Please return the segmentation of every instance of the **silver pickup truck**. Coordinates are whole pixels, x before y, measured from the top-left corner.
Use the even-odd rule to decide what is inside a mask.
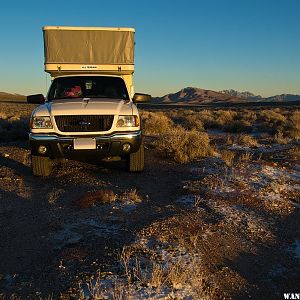
[[[32,159],[32,170],[34,175],[41,176],[47,176],[51,173],[54,160],[66,158],[92,161],[102,159],[111,160],[115,158],[126,160],[128,170],[132,172],[142,171],[144,167],[144,149],[141,128],[141,122],[135,102],[144,102],[150,100],[150,95],[144,94],[133,94],[132,78],[133,70],[121,64],[117,65],[111,64],[102,65],[94,64],[85,65],[76,61],[71,63],[49,61],[47,51],[50,51],[51,35],[56,35],[62,31],[67,34],[81,32],[87,33],[91,28],[80,28],[48,27],[44,29],[45,51],[45,68],[52,76],[52,82],[46,98],[41,94],[27,96],[27,103],[41,104],[32,111],[30,122],[30,131],[29,135]],[[108,32],[111,34],[120,33],[120,28],[114,29],[92,28],[92,33]],[[124,29],[121,33],[128,32]]]

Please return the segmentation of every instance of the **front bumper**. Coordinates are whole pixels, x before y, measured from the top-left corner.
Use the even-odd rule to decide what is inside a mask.
[[[138,151],[142,142],[142,131],[135,131],[133,132],[117,132],[110,135],[88,136],[65,136],[48,134],[29,134],[29,138],[32,155],[42,156],[46,156],[52,159],[59,158],[68,158],[83,159],[85,160],[99,158],[101,159],[106,157],[117,156],[124,157],[131,153]],[[96,140],[96,149],[90,150],[74,150],[74,139],[79,138],[85,138],[88,137],[92,138]],[[131,146],[130,151],[123,151],[122,145],[128,142]],[[44,154],[39,153],[38,148],[41,146],[45,146],[47,150]]]

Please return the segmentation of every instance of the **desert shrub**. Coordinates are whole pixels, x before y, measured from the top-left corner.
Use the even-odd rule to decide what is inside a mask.
[[[288,153],[291,158],[299,158],[300,160],[300,147],[294,147],[290,149],[289,149]]]
[[[207,133],[201,132],[194,130],[188,131],[181,127],[177,127],[161,135],[155,143],[159,149],[165,152],[174,158],[177,162],[181,163],[185,163],[194,159],[197,158],[208,156],[213,154],[213,150],[209,142],[209,137]]]
[[[241,134],[241,136],[240,134],[237,140],[237,143],[240,145],[250,147],[254,147],[258,146],[258,143],[256,139],[250,135],[245,134]]]
[[[200,121],[204,124],[205,129],[210,128],[216,127],[215,119],[214,114],[211,110],[203,110],[199,112],[198,113]]]
[[[178,117],[180,111],[178,110],[169,110],[165,112],[165,115],[171,119],[173,120],[174,119]]]
[[[187,129],[191,130],[193,129],[201,131],[204,131],[204,125],[197,114],[193,114],[195,115],[187,116],[186,121],[186,125]]]
[[[242,120],[248,123],[253,124],[254,124],[257,119],[257,116],[255,111],[246,109],[244,110],[239,111],[239,114],[238,112],[237,118],[238,120]]]
[[[204,126],[200,118],[198,113],[192,110],[177,110],[179,111],[174,111],[166,112],[165,114],[170,118],[171,118],[174,123],[183,127],[188,130],[192,130],[193,129],[201,131],[204,131]]]
[[[237,133],[246,132],[252,132],[253,126],[252,128],[252,124],[249,121],[245,120],[241,119],[243,120],[234,120],[230,123],[223,127],[223,130],[227,132]]]
[[[232,123],[234,119],[237,115],[238,114],[234,111],[230,110],[219,110],[215,112],[215,126],[218,127],[223,127]]]
[[[193,130],[204,131],[204,126],[199,117],[195,112],[194,114],[188,115],[184,118],[183,117],[180,123],[185,129],[189,130]]]
[[[28,137],[29,125],[28,127],[29,122],[29,118],[20,118],[19,116],[15,116],[7,117],[6,115],[2,114],[0,117],[0,140],[26,139]]]
[[[233,145],[235,143],[234,138],[232,135],[227,135],[225,140],[225,144],[228,145]]]
[[[277,131],[279,132],[275,133],[274,138],[274,142],[278,144],[286,144],[291,140],[287,137],[285,137],[282,131]]]
[[[247,162],[252,160],[253,158],[253,154],[249,152],[244,152],[246,153],[241,153],[239,157],[239,161],[242,162]]]
[[[180,109],[179,111],[178,109],[177,116],[178,117],[184,117],[189,116],[195,114],[195,111],[194,111],[190,109],[183,109],[185,110]]]
[[[72,202],[75,207],[81,208],[81,209],[90,207],[98,203],[110,203],[115,201],[116,197],[115,193],[111,190],[101,190],[93,192],[89,192]]]
[[[0,120],[3,119],[4,120],[8,119],[8,117],[6,113],[0,111]]]
[[[127,191],[118,197],[119,200],[122,201],[128,201],[136,203],[140,203],[142,202],[142,198],[138,193],[136,189],[131,189],[133,190]]]
[[[233,165],[235,157],[235,153],[232,151],[228,150],[225,150],[221,151],[221,156],[223,160],[226,165],[226,166],[231,167]]]
[[[265,110],[261,111],[258,115],[258,120],[261,124],[261,129],[274,133],[277,131],[283,131],[285,127],[287,124],[287,118],[277,110],[278,111],[274,110],[269,109],[271,110]]]
[[[142,123],[145,135],[146,134],[153,135],[157,135],[165,132],[171,129],[174,125],[173,121],[162,112],[158,112],[154,113],[152,112],[143,111],[141,114]]]
[[[291,115],[289,119],[288,134],[288,136],[295,139],[299,139],[300,137],[300,112],[299,110],[295,110]]]

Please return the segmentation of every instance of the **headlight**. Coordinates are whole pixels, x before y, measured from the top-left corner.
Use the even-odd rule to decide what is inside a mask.
[[[46,117],[41,116],[43,117],[33,117],[31,120],[31,128],[34,129],[44,129],[53,128],[51,120],[49,116],[44,116]]]
[[[128,116],[119,116],[118,119],[117,123],[117,127],[138,127],[139,125],[139,117],[136,115],[130,115]]]

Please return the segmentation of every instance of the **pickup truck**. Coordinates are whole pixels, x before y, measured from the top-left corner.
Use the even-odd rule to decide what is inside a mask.
[[[86,54],[68,63],[55,58],[55,62],[49,61],[46,50],[50,52],[51,34],[57,35],[63,31],[69,35],[88,33],[96,34],[99,42],[110,42],[110,48],[115,46],[111,44],[119,38],[124,40],[124,34],[121,38],[114,33],[132,33],[132,30],[116,28],[104,28],[44,27],[45,55],[45,70],[52,75],[52,82],[46,98],[41,94],[27,96],[27,103],[41,104],[34,109],[31,116],[29,137],[31,152],[32,171],[35,176],[47,176],[51,174],[54,161],[58,159],[75,159],[88,161],[124,159],[127,163],[127,169],[131,172],[141,172],[144,167],[144,148],[140,116],[135,103],[150,101],[151,95],[138,93],[133,94],[132,76],[133,69],[128,62],[115,64],[110,61],[99,61],[86,60]],[[94,40],[90,35],[86,35],[87,40],[91,37],[93,49],[97,48]],[[64,54],[63,50],[57,51],[57,47],[62,45],[57,43],[55,51]],[[102,47],[100,50],[112,55]],[[72,43],[65,46],[68,51]],[[99,36],[105,32],[106,38]],[[114,38],[108,40],[109,34]],[[90,44],[81,41],[83,45]],[[122,52],[122,48],[117,51]]]

